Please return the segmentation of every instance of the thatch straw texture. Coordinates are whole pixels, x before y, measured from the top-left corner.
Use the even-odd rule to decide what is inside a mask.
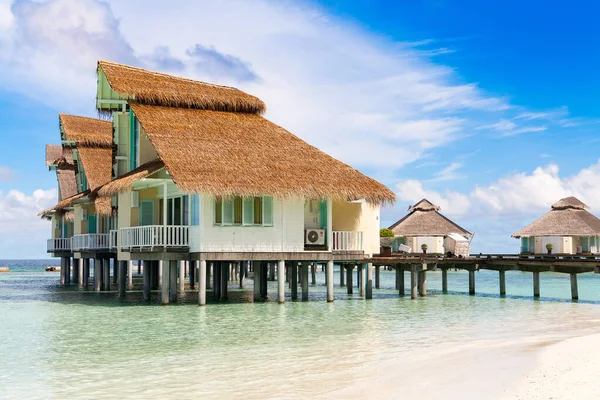
[[[105,61],[98,61],[98,67],[105,75],[112,89],[120,95],[136,102],[153,105],[202,109],[207,110],[263,114],[266,110],[265,104],[259,99],[235,88],[215,85],[150,71]]]
[[[312,198],[331,198],[342,201],[364,199],[370,203],[394,203],[395,194],[385,186],[312,146],[280,127],[258,115],[132,104],[132,108],[175,183],[185,192],[195,192],[227,197],[238,195],[243,196],[271,195],[279,198],[297,196]]]
[[[90,194],[89,190],[85,191],[64,199],[60,201],[54,206],[42,211],[37,214],[39,216],[43,216],[53,211],[58,212],[65,211],[66,208],[72,207],[74,203],[86,196]]]
[[[60,190],[60,200],[68,198],[73,196],[77,194],[77,187],[75,171],[73,168],[58,168],[56,171],[58,181]]]
[[[112,213],[112,199],[108,197],[96,197],[94,201],[95,210],[99,215],[104,216],[110,216]]]
[[[72,149],[63,147],[59,145],[54,145],[46,144],[46,166],[54,165],[69,164],[73,165],[73,158]]]
[[[159,158],[150,162],[146,163],[131,171],[115,179],[99,188],[97,191],[98,196],[105,197],[111,197],[121,192],[129,189],[135,182],[148,176],[164,168],[164,163]]]
[[[600,221],[597,217],[585,210],[586,205],[574,197],[569,197],[560,200],[552,205],[552,209],[540,218],[511,235],[516,238],[523,237],[538,236],[593,236],[600,235]]]
[[[86,147],[78,146],[78,151],[88,182],[89,189],[93,190],[110,181],[112,177],[112,148],[96,147]]]
[[[427,200],[424,199],[409,208],[410,212],[403,218],[388,228],[394,232],[395,236],[445,236],[454,233],[469,237],[474,235],[447,218],[439,212],[440,207],[434,205]]]
[[[59,120],[66,138],[68,140],[75,142],[77,146],[112,147],[113,139],[113,129],[112,122],[98,119],[63,114],[59,114]]]

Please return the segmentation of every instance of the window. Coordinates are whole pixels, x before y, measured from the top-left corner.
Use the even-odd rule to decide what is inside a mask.
[[[192,195],[191,198],[191,225],[195,226],[199,226],[200,218],[200,200],[198,195]]]
[[[253,197],[248,198],[236,197],[229,199],[216,198],[214,202],[215,207],[214,214],[214,221],[215,225],[263,226],[273,226],[273,199],[269,196]]]
[[[169,198],[167,200],[167,218],[166,225],[173,226],[188,225],[190,220],[189,215],[189,198],[186,194],[186,196],[180,196]],[[163,215],[164,201],[163,199],[159,199],[159,214],[160,224],[164,223]]]

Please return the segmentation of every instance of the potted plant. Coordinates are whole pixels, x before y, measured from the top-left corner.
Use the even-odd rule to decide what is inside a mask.
[[[395,238],[394,232],[386,228],[380,229],[380,254],[383,256],[391,256],[391,247]]]
[[[546,244],[546,248],[549,255],[550,254],[552,253],[553,245],[551,243],[547,243],[549,244]]]
[[[423,252],[423,254],[426,254],[427,252],[428,246],[427,244],[423,244],[422,243],[421,248]]]

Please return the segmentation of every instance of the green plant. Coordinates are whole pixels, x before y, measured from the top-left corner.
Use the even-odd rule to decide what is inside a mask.
[[[426,250],[428,247],[428,245],[426,244],[422,244],[421,247],[421,249]]]
[[[395,236],[392,230],[391,230],[387,228],[382,228],[384,229],[380,229],[380,237],[391,237],[393,238]]]
[[[553,245],[551,243],[547,243],[549,244],[546,244],[546,249],[550,250],[553,249]]]

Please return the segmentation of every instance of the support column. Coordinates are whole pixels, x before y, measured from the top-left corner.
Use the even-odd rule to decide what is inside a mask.
[[[344,287],[345,285],[345,275],[344,266],[342,265],[340,265],[340,287]]]
[[[539,298],[540,296],[540,272],[538,271],[534,271],[533,274],[533,294],[534,298]]]
[[[101,279],[102,281],[101,272],[101,266],[102,262],[101,259],[96,258],[94,261],[94,278],[93,276],[94,282],[94,289],[97,293],[101,290]]]
[[[162,265],[169,264],[168,270],[163,271],[169,273],[168,277],[163,274],[163,284],[168,278],[168,283],[169,295],[169,299],[172,303],[177,301],[177,288],[178,266],[179,262],[177,260],[173,260],[167,261],[165,260]]]
[[[118,281],[119,293],[119,297],[120,299],[124,299],[126,292],[126,275],[128,266],[128,262],[126,261],[119,261],[114,264],[119,266],[118,267],[118,271],[119,277]]]
[[[419,295],[423,297],[427,296],[426,295],[426,289],[427,283],[426,276],[427,272],[426,267],[427,269],[427,264],[423,264],[422,268],[424,269],[420,271],[419,278]]]
[[[193,290],[195,289],[196,278],[197,274],[198,263],[194,261],[190,261],[189,268],[189,273],[190,289]]]
[[[334,280],[333,272],[334,266],[334,262],[331,260],[327,262],[326,270],[327,284],[327,302],[333,302],[334,300],[333,286]]]
[[[298,263],[296,262],[292,262],[290,266],[291,268],[291,300],[295,302],[298,298]]]
[[[261,271],[260,278],[261,298],[265,299],[265,301],[268,297],[268,278],[267,263],[261,263],[258,267],[262,269]]]
[[[282,260],[278,262],[277,270],[278,292],[278,302],[282,305],[285,301],[285,261]]]
[[[395,269],[395,289],[398,290],[400,289],[400,274],[403,273],[403,270],[399,268],[398,264]]]
[[[415,265],[411,265],[411,299],[416,299],[418,295],[417,288],[417,269]]]
[[[358,268],[360,271],[360,289],[359,294],[361,297],[365,297],[366,293],[366,267],[365,269],[366,264],[360,264],[359,263]]]
[[[127,260],[127,286],[128,290],[132,290],[133,288],[133,280],[132,276],[133,272],[133,261],[129,260],[128,262]]]
[[[572,300],[578,300],[578,289],[577,274],[575,273],[571,273],[570,276],[571,288]]]
[[[367,270],[366,276],[367,274],[366,283],[366,299],[372,299],[373,291],[373,267],[372,263],[367,263],[369,264],[363,264],[363,268]]]
[[[206,264],[206,260],[201,261],[196,261],[196,264],[199,265],[198,275],[199,279],[198,284],[198,298],[199,306],[206,306],[206,290],[207,276],[206,269],[207,271]]]
[[[110,276],[110,259],[103,259],[102,262],[103,266],[104,280],[104,291],[110,291],[111,287]]]
[[[271,281],[275,281],[275,275],[276,263],[269,263],[269,280]]]
[[[79,258],[81,259],[78,259],[78,265],[77,280],[79,288],[83,288],[84,263],[84,259],[83,258]]]
[[[309,269],[308,263],[302,263],[301,270],[301,277],[302,297],[302,301],[308,301],[309,297],[308,276],[308,267]],[[340,266],[340,267],[343,272],[343,266]]]
[[[239,263],[240,268],[239,271],[239,288],[242,289],[245,287],[245,283],[244,280],[246,276],[247,272],[246,262],[242,262],[244,263]]]
[[[83,269],[83,286],[86,290],[87,289],[89,285],[90,269],[90,260],[91,259],[87,258],[83,260],[84,264]]]
[[[153,268],[155,268],[155,271],[153,275],[155,277],[155,281],[154,281],[152,286],[154,290],[155,289],[161,288],[162,290],[163,276],[163,264],[166,262],[170,262],[168,261],[161,260],[153,262]],[[171,279],[170,281],[169,279],[169,286],[172,282]],[[173,285],[175,284],[173,281]]]
[[[206,275],[206,285],[207,289],[212,287],[211,286],[210,282],[211,272],[213,267],[213,263],[212,262],[210,263],[207,262]]]
[[[61,261],[60,278],[60,283],[61,285],[65,285],[66,283],[66,266],[65,257],[61,257]]]
[[[220,273],[221,269],[220,265],[221,263],[219,260],[218,262],[214,262],[212,263],[213,267],[212,266],[213,280],[213,285],[212,285],[215,298],[218,301],[220,298],[220,292],[221,288],[220,283]],[[255,277],[255,281],[256,281],[257,285],[259,285],[258,280],[257,282],[256,279],[256,274]]]
[[[65,262],[66,266],[65,271],[65,284],[69,284],[71,283],[70,279],[71,271],[71,258],[69,257],[65,257]]]
[[[442,291],[443,293],[447,293],[448,289],[448,268],[442,268]]]
[[[311,263],[311,279],[312,285],[316,285],[316,267],[315,263]]]
[[[170,288],[175,285],[175,282],[172,282],[171,279],[170,269],[172,268],[171,262],[167,260],[163,260],[159,265],[161,271],[162,279],[162,284],[160,288],[161,290],[161,304],[165,305],[169,304],[170,300]]]
[[[469,270],[469,295],[475,295],[475,270]]]
[[[118,269],[119,271],[119,266],[117,258],[114,258],[113,261],[113,283],[116,284],[117,284],[118,280],[118,274],[119,276]],[[109,261],[110,263],[110,258]]]
[[[375,266],[375,288],[378,289],[380,288],[380,266]]]
[[[185,276],[186,264],[187,264],[185,260],[181,260],[179,263],[179,273],[178,290],[176,290],[180,293],[184,293],[185,283]]]
[[[347,294],[352,295],[353,293],[353,265],[346,265],[345,268],[346,268],[347,280]]]
[[[143,299],[146,301],[150,301],[151,289],[151,280],[150,282],[151,274],[151,266],[152,262],[150,261],[143,261]]]
[[[500,295],[502,296],[506,295],[505,271],[504,270],[500,270],[499,273],[499,277]]]
[[[260,277],[261,267],[256,268],[256,263],[254,264],[253,283],[253,289],[254,301],[260,301]],[[282,268],[278,266],[278,283],[279,291],[282,292],[281,285],[285,285],[285,278],[282,274]],[[260,263],[257,264],[260,265]]]
[[[400,265],[397,265],[396,267],[397,281],[399,293],[399,296],[405,296],[405,276],[404,271]]]
[[[221,272],[220,276],[221,280],[220,301],[227,301],[228,299],[228,287],[229,275],[231,263],[223,262],[219,264],[221,264]]]

